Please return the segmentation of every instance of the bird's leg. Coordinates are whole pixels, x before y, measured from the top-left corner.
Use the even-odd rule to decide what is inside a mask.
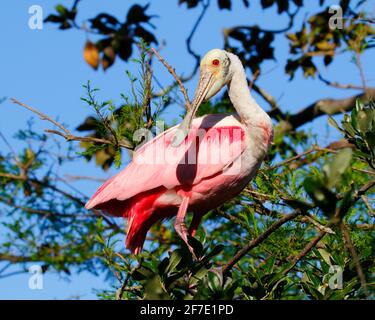
[[[202,218],[202,214],[198,213],[194,213],[193,218],[188,231],[191,236],[194,237],[198,228]]]
[[[188,234],[189,236],[185,222],[185,218],[190,198],[185,196],[182,201],[179,208],[175,221],[174,226],[176,231],[183,241],[184,241],[192,255],[195,260],[197,259],[193,249],[188,242]]]

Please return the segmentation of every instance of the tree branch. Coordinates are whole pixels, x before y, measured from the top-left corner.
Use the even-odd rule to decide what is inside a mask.
[[[10,98],[12,102],[21,106],[27,109],[36,114],[41,118],[39,119],[45,120],[50,122],[54,125],[61,129],[65,134],[66,135],[71,135],[70,131],[61,124],[54,120],[48,116],[37,110],[21,102],[14,98]]]
[[[307,107],[292,115],[286,120],[290,127],[289,129],[295,129],[323,115],[327,114],[332,115],[351,110],[355,105],[356,100],[359,99],[368,101],[370,99],[375,97],[375,88],[367,88],[366,91],[354,96],[342,99],[325,99],[319,100],[313,103]]]
[[[318,78],[327,85],[330,86],[341,89],[350,89],[363,90],[365,89],[361,86],[354,85],[350,84],[341,84],[337,82],[333,82],[326,79],[319,73],[318,74]]]
[[[301,259],[307,255],[319,242],[327,233],[326,231],[322,230],[321,230],[318,235],[309,242],[300,253],[293,258],[291,266],[283,271],[284,276],[285,275],[289,273]]]
[[[259,87],[256,83],[252,83],[252,87],[256,93],[257,92],[271,107],[271,110],[268,112],[271,117],[275,119],[282,118],[280,119],[285,119],[285,115],[284,114],[281,110],[276,101],[275,98],[264,89]]]
[[[340,225],[340,229],[342,233],[345,245],[353,259],[356,268],[357,274],[359,279],[366,298],[369,298],[369,293],[367,285],[365,276],[362,269],[358,255],[351,241],[349,232],[348,231],[343,221],[341,221]]]
[[[185,106],[187,110],[191,109],[191,106],[189,97],[187,93],[187,91],[183,84],[181,80],[176,73],[174,68],[172,68],[166,60],[153,48],[151,48],[152,52],[156,55],[159,60],[166,68],[175,79],[179,86],[180,90],[182,93],[184,97],[185,101]]]
[[[210,0],[205,1],[207,2],[202,1],[203,8],[201,13],[195,23],[187,39],[186,40],[186,44],[188,53],[194,57],[196,61],[196,62],[195,66],[193,70],[193,74],[195,74],[198,69],[200,62],[200,55],[199,55],[192,50],[191,46],[191,42],[194,35],[204,16],[205,15],[210,4]]]
[[[281,226],[287,222],[293,219],[303,213],[298,209],[293,212],[278,220],[274,223],[259,236],[251,241],[236,253],[232,259],[230,259],[228,263],[223,267],[222,272],[224,275],[228,273],[235,264],[242,258],[252,249],[256,247],[264,241],[275,231]]]
[[[68,141],[81,141],[94,143],[98,143],[110,145],[114,145],[114,142],[106,139],[97,138],[93,137],[85,137],[77,136],[73,135],[70,131],[61,124],[50,117],[41,112],[36,109],[29,106],[21,102],[14,98],[11,99],[12,102],[21,106],[27,109],[36,114],[43,120],[49,121],[51,123],[61,129],[61,131],[46,129],[45,132],[57,135],[64,137]],[[129,143],[125,141],[119,141],[117,146],[131,150],[134,150],[134,147]]]

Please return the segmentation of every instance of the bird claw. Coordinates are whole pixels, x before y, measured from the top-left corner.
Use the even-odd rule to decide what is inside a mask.
[[[195,254],[193,246],[190,245],[188,237],[190,238],[194,238],[189,235],[186,233],[180,234],[181,239],[182,239],[192,256],[193,261],[195,262],[199,260],[196,254]]]
[[[185,242],[192,256],[194,262],[199,261],[199,259],[195,253],[194,250],[194,248],[189,244],[188,240],[188,238]]]

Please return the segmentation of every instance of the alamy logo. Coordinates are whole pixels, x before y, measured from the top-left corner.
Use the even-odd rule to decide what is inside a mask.
[[[329,273],[331,276],[329,277],[328,284],[329,288],[333,290],[338,289],[342,289],[343,287],[343,271],[341,267],[337,265],[332,265],[331,267],[330,265]]]
[[[339,6],[331,6],[329,9],[329,13],[332,14],[334,14],[330,17],[329,22],[329,28],[333,30],[338,29],[343,29],[343,11],[341,7]]]
[[[37,5],[32,5],[31,7],[30,5],[28,12],[31,16],[30,16],[28,21],[28,25],[31,30],[42,30],[43,28],[43,10],[41,6]]]
[[[29,279],[28,283],[29,289],[34,290],[42,290],[43,288],[43,271],[41,266],[37,265],[31,265],[28,272],[32,274]]]

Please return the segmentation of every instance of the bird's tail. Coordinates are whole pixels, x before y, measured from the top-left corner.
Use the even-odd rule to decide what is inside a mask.
[[[135,206],[131,208],[128,212],[128,224],[126,240],[126,246],[132,253],[139,254],[143,247],[145,241],[146,235],[152,224],[149,221],[152,214],[152,210],[151,208],[141,211]]]
[[[164,190],[150,190],[152,191],[145,192],[136,196],[132,199],[125,216],[128,218],[128,224],[126,240],[126,247],[131,250],[132,253],[139,254],[143,247],[146,237],[148,231],[154,223],[163,218],[159,213],[155,206],[155,202]]]

